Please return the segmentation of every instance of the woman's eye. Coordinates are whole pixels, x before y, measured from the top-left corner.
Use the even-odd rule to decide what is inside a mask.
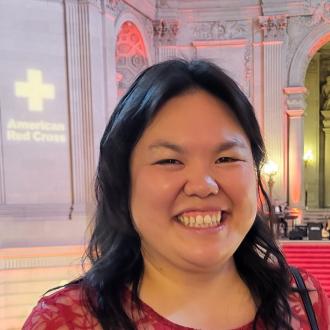
[[[156,162],[156,164],[163,165],[177,165],[181,164],[181,162],[175,159],[162,159],[164,160],[160,160]]]
[[[231,157],[221,157],[217,159],[216,163],[224,163],[235,162],[239,160]]]

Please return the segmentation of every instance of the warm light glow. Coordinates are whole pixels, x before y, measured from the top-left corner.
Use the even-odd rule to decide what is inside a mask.
[[[278,166],[274,161],[270,160],[269,160],[264,164],[263,169],[263,173],[269,176],[273,176],[277,174],[278,172]]]
[[[43,111],[43,103],[45,99],[55,99],[55,88],[53,84],[47,84],[43,83],[43,76],[41,70],[31,69],[27,69],[27,81],[24,82],[20,81],[15,83],[15,95],[18,97],[22,97],[27,98],[28,102],[28,109],[31,111],[35,111],[39,112]]]
[[[309,162],[313,160],[314,156],[313,158],[313,154],[312,149],[311,151],[310,149],[306,151],[303,157],[303,159],[305,162]]]

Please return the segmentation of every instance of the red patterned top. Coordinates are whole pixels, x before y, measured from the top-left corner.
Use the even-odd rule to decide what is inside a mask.
[[[24,324],[22,330],[102,330],[101,326],[86,308],[82,299],[82,290],[79,284],[75,284],[66,287],[48,296],[42,297]],[[132,318],[136,321],[137,330],[195,330],[174,323],[166,319],[153,310],[150,306],[142,302],[142,311],[138,312],[136,306],[132,305]],[[310,292],[311,299],[318,322],[320,330],[330,330],[330,306],[325,295],[316,279],[308,273],[301,271],[306,284],[307,288],[316,290]],[[293,313],[292,324],[293,329],[309,330],[310,328],[300,296],[296,292],[290,296],[289,302]],[[124,298],[124,303],[126,307],[131,305],[129,291]],[[252,330],[252,321],[251,323],[234,330]],[[262,330],[263,326],[259,324],[258,328]]]

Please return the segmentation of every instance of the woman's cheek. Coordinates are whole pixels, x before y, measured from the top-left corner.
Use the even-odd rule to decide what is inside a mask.
[[[138,188],[138,192],[140,196],[145,196],[141,198],[147,199],[153,203],[160,205],[166,202],[172,200],[176,196],[179,189],[182,184],[180,178],[175,173],[167,172],[163,170],[155,168],[151,170],[149,169],[145,169],[140,172],[137,179],[136,184]]]
[[[248,167],[241,167],[231,173],[229,173],[223,177],[227,179],[223,183],[223,189],[226,190],[231,197],[231,199],[237,203],[242,203],[242,207],[246,207],[246,203],[250,203],[251,207],[257,203],[257,180],[256,175],[254,170]],[[220,183],[221,186],[221,180]]]

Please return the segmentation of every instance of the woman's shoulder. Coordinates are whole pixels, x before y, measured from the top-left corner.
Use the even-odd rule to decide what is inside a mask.
[[[69,330],[78,328],[81,329],[92,330],[101,329],[96,320],[88,310],[86,306],[83,290],[80,284],[71,284],[64,287],[51,294],[43,296],[38,302],[25,322],[23,326],[22,330],[38,330],[36,329],[54,330],[58,329],[65,330]]]
[[[309,291],[309,296],[310,296],[314,311],[319,324],[319,328],[327,330],[330,329],[330,307],[327,296],[316,277],[307,271],[303,269],[299,269],[306,286]],[[290,298],[290,304],[294,315],[298,316],[300,320],[304,320],[308,323],[307,318],[301,297],[298,293],[293,293]]]

